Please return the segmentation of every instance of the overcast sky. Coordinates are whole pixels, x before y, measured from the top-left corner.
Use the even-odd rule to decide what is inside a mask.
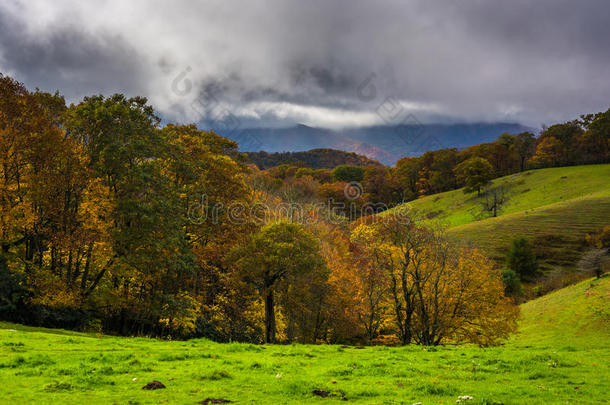
[[[610,0],[455,1],[285,1],[121,1],[3,0],[0,4],[0,72],[11,75],[33,89],[60,90],[72,103],[91,93],[145,95],[165,119],[178,122],[210,120],[230,113],[249,126],[303,124],[335,128],[391,123],[395,112],[410,112],[421,121],[456,120],[514,121],[534,126],[575,118],[580,114],[605,110],[610,107]]]

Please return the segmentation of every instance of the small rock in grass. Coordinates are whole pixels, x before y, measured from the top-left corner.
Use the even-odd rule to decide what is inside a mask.
[[[146,385],[142,387],[142,389],[149,390],[164,389],[166,388],[165,385],[160,382],[156,380],[146,384]]]
[[[233,401],[225,399],[217,398],[207,398],[200,402],[200,404],[204,405],[213,404],[218,404],[233,403]]]
[[[311,393],[314,395],[319,396],[325,398],[329,395],[329,392],[324,390],[315,390]]]

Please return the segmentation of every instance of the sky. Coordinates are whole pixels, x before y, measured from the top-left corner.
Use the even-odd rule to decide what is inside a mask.
[[[22,81],[29,89],[58,90],[72,103],[88,95],[120,93],[145,96],[166,121],[211,123],[234,119],[247,126],[289,126],[297,123],[335,129],[388,124],[400,114],[409,114],[421,122],[464,121],[517,122],[534,127],[577,118],[580,114],[607,110],[610,106],[610,2],[605,0],[464,1],[441,1],[287,0],[127,1],[3,0],[0,4],[0,71]]]

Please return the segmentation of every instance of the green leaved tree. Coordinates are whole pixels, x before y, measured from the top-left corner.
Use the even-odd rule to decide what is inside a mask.
[[[457,178],[464,186],[464,192],[470,192],[477,191],[477,194],[480,195],[481,189],[487,185],[491,180],[493,178],[494,172],[493,166],[486,159],[478,157],[473,157],[459,164],[454,170]]]
[[[536,272],[538,267],[537,265],[537,261],[532,248],[528,241],[524,238],[518,238],[513,241],[507,255],[507,268],[520,275],[522,279],[525,278],[532,277]]]
[[[264,226],[258,233],[254,234],[248,243],[242,248],[236,250],[237,263],[243,277],[247,281],[254,284],[263,297],[265,306],[265,343],[276,343],[276,332],[275,295],[279,290],[281,284],[284,290],[289,288],[293,279],[301,279],[309,275],[314,276],[325,269],[325,262],[320,250],[319,241],[309,233],[299,224],[284,222],[276,222]]]

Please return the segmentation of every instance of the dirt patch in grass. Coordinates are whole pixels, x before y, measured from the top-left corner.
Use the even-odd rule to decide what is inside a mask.
[[[142,389],[147,390],[165,389],[166,387],[164,384],[159,381],[155,380],[146,384],[146,385],[142,387]]]

